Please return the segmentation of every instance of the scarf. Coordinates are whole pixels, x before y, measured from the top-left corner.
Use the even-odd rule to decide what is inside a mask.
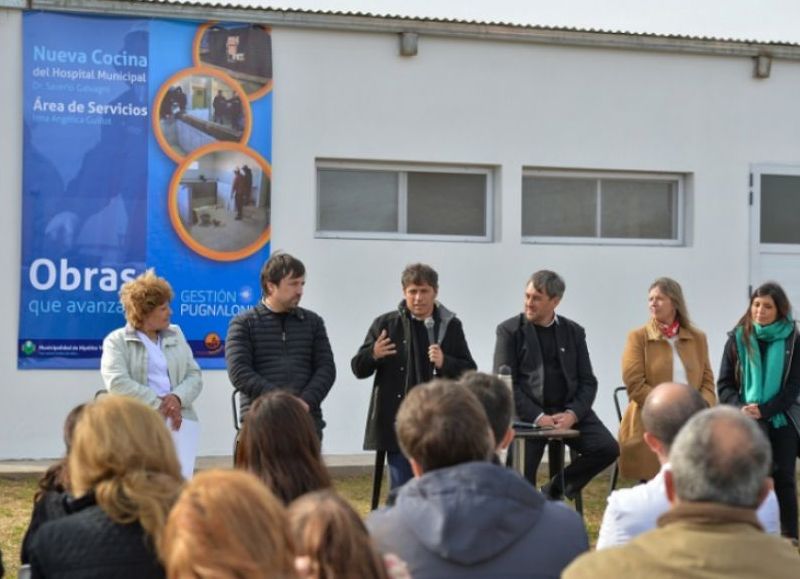
[[[791,316],[784,319],[765,326],[754,323],[749,339],[749,350],[744,341],[742,325],[736,327],[735,334],[737,351],[740,365],[744,398],[746,403],[762,404],[774,398],[780,392],[783,376],[785,343],[795,327]],[[779,428],[789,425],[785,413],[779,413],[769,419],[773,427]],[[758,341],[766,342],[767,346],[763,357]]]
[[[664,324],[657,322],[658,327],[662,334],[665,338],[670,339],[674,337],[678,334],[680,328],[680,324],[677,317],[672,324]]]

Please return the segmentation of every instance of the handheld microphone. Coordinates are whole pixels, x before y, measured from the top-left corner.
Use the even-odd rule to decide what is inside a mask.
[[[431,317],[427,317],[423,322],[426,329],[429,342],[429,346],[437,343],[435,339],[434,331],[435,327],[435,320]],[[431,366],[434,377],[437,372],[434,364],[431,361]]]
[[[437,343],[434,333],[435,324],[435,320],[431,317],[427,317],[424,321],[424,325],[427,331],[428,341],[429,339],[429,345],[433,345]]]

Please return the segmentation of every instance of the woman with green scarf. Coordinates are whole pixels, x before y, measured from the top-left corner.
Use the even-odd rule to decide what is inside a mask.
[[[798,504],[796,490],[795,464],[800,446],[800,407],[796,404],[800,390],[800,357],[798,333],[791,315],[791,306],[785,292],[777,283],[769,282],[757,288],[752,294],[749,307],[729,336],[724,352],[717,384],[720,402],[739,407],[744,414],[758,421],[770,441],[773,454],[773,479],[780,509],[781,529],[782,535],[798,540]]]

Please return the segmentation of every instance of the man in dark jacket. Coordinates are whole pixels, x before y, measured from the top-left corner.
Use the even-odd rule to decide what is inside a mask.
[[[322,318],[311,311],[298,307],[305,282],[305,267],[301,261],[286,253],[276,253],[264,264],[261,273],[262,300],[256,307],[238,315],[230,322],[225,345],[225,351],[228,374],[233,386],[242,393],[242,415],[249,408],[250,402],[260,395],[276,389],[287,390],[299,398],[314,419],[317,432],[321,438],[325,423],[322,417],[321,404],[334,382],[336,373],[333,355]]]
[[[417,579],[440,577],[531,577],[556,579],[573,559],[588,549],[587,535],[580,516],[561,503],[548,501],[515,472],[490,462],[495,446],[485,411],[475,396],[464,385],[438,380],[413,389],[402,404],[397,417],[397,431],[400,445],[410,461],[416,478],[399,489],[395,506],[376,511],[365,522],[381,552],[396,554],[407,563],[410,575]]]
[[[544,427],[579,430],[581,436],[566,442],[581,455],[563,471],[566,489],[560,488],[560,477],[555,477],[543,490],[550,498],[573,497],[597,474],[614,462],[619,454],[618,443],[591,409],[597,390],[597,381],[593,373],[583,328],[576,323],[554,313],[565,291],[564,281],[557,273],[542,269],[532,275],[526,287],[524,312],[503,322],[498,326],[494,358],[495,373],[505,365],[511,370],[518,419]],[[533,483],[546,444],[545,440],[526,440],[525,476]]]
[[[454,314],[436,301],[438,290],[438,273],[429,266],[417,263],[407,266],[400,277],[405,300],[396,309],[380,316],[374,320],[361,347],[351,361],[351,367],[356,378],[365,378],[375,374],[363,449],[386,451],[392,489],[399,487],[412,477],[411,467],[399,449],[394,429],[395,418],[399,406],[410,389],[437,376],[456,379],[466,370],[477,368],[465,339],[461,323]]]
[[[220,124],[224,124],[224,118],[227,106],[227,100],[224,96],[222,90],[218,90],[217,94],[213,100],[212,104],[213,110],[213,122]]]

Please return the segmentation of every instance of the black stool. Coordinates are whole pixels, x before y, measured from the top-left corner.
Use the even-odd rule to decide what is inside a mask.
[[[548,443],[548,458],[550,481],[556,476],[561,476],[562,492],[564,491],[564,480],[563,476],[565,465],[563,464],[564,460],[564,448],[565,444],[563,439],[551,439]],[[583,517],[583,511],[582,492],[579,490],[573,498],[575,510]],[[579,455],[574,449],[570,448],[570,462],[574,462]]]
[[[516,427],[511,456],[511,464],[518,472],[524,476],[525,453],[525,443],[526,439],[537,440],[545,440],[547,443],[549,470],[551,480],[557,476],[560,478],[562,492],[565,488],[564,469],[565,439],[576,438],[580,435],[579,431],[571,429],[556,429]],[[579,491],[574,499],[576,511],[583,515],[582,495]],[[570,461],[574,460],[578,455],[570,448]]]
[[[618,418],[618,420],[621,424],[622,416],[622,406],[619,397],[623,392],[627,393],[627,388],[624,386],[619,386],[613,392],[613,400]],[[611,472],[609,488],[608,494],[614,491],[618,482],[619,474],[619,458],[615,462]]]
[[[234,426],[235,432],[233,444],[233,466],[236,466],[236,458],[239,442],[239,438],[242,421],[240,402],[240,398],[241,392],[234,388],[231,396],[232,412]]]

